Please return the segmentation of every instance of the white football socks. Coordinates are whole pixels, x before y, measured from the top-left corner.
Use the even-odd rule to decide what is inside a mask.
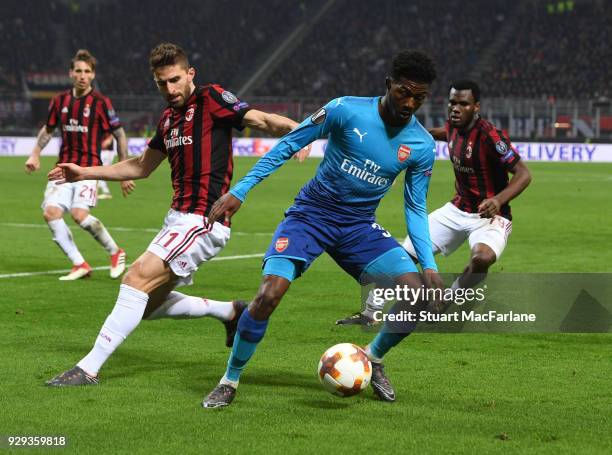
[[[70,230],[63,218],[50,221],[47,223],[53,235],[53,240],[60,248],[74,265],[79,265],[85,262],[74,241]]]
[[[382,363],[383,358],[379,358],[375,356],[374,356],[371,350],[370,344],[368,344],[364,349],[365,352],[368,358],[371,362],[378,363]]]
[[[101,221],[90,214],[80,223],[81,227],[92,235],[106,250],[111,255],[116,253],[119,249],[117,245]]]
[[[220,384],[224,384],[229,385],[235,389],[237,389],[238,385],[239,385],[239,381],[232,381],[227,378],[225,374],[221,379],[219,383]]]
[[[231,320],[235,315],[235,311],[232,302],[224,302],[200,298],[186,295],[176,291],[171,291],[162,305],[152,312],[146,319],[151,320],[162,318],[170,318],[181,319],[198,318],[210,316],[223,321]]]
[[[138,325],[142,318],[149,298],[148,294],[122,283],[116,303],[112,311],[105,321],[96,340],[93,348],[77,365],[90,375],[96,376],[99,370],[106,361],[128,336]]]
[[[455,291],[460,288],[459,279],[460,281],[460,276],[455,279],[455,280],[452,284],[450,288],[451,289],[454,291]]]
[[[384,307],[384,300],[378,304],[374,300],[374,289],[372,289],[368,292],[368,296],[366,300],[364,309],[362,310],[362,314],[370,318],[370,319],[374,319],[374,313],[377,311],[382,311]]]
[[[102,180],[99,180],[97,184],[98,184],[98,189],[99,189],[101,193],[110,194],[110,190],[108,185],[106,181]]]

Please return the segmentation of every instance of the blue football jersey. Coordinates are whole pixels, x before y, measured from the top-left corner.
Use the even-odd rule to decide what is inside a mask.
[[[234,196],[243,201],[251,188],[277,169],[294,154],[316,139],[327,137],[328,141],[324,157],[314,177],[301,190],[291,210],[298,210],[301,203],[335,212],[339,216],[356,217],[373,216],[382,198],[402,171],[406,171],[404,192],[406,221],[409,234],[423,268],[437,269],[432,252],[427,219],[426,198],[435,155],[435,141],[414,115],[406,126],[400,127],[389,126],[382,119],[378,110],[379,97],[341,97],[331,101],[281,139],[230,191]]]

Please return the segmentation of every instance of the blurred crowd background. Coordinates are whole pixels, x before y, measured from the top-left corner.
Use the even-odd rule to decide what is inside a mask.
[[[69,61],[78,48],[87,48],[98,60],[96,86],[112,99],[130,134],[143,134],[155,121],[163,102],[157,93],[148,68],[148,52],[160,41],[177,42],[188,52],[199,83],[217,82],[260,108],[302,118],[326,100],[342,95],[372,96],[382,94],[390,60],[397,51],[410,47],[425,50],[435,59],[439,75],[427,104],[419,114],[425,123],[432,125],[443,121],[448,84],[454,79],[472,78],[481,85],[484,113],[522,137],[607,139],[612,132],[610,101],[612,10],[607,0],[470,0],[422,0],[374,2],[370,0],[308,0],[298,1],[194,0],[172,1],[150,0],[27,0],[3,0],[0,4],[0,134],[33,134],[44,119],[49,97],[71,83],[66,77]]]

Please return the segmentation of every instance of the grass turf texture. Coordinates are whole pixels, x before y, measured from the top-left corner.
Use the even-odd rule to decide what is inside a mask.
[[[324,255],[295,283],[272,320],[267,334],[245,373],[235,404],[226,410],[202,410],[199,403],[223,373],[228,355],[220,322],[210,319],[183,321],[162,320],[142,323],[102,369],[100,387],[56,390],[43,387],[43,381],[75,364],[90,348],[103,321],[114,305],[119,282],[111,280],[105,271],[96,271],[91,279],[65,283],[57,281],[58,275],[0,279],[0,325],[3,341],[0,345],[2,366],[0,434],[66,435],[71,452],[293,453],[319,451],[334,453],[410,451],[417,453],[610,453],[612,449],[612,352],[610,335],[553,334],[543,335],[415,334],[386,357],[387,371],[396,388],[398,400],[394,405],[375,401],[370,390],[354,398],[343,399],[329,395],[320,386],[315,373],[319,357],[327,347],[340,342],[367,343],[373,336],[353,327],[336,327],[332,321],[359,309],[359,287]],[[513,204],[515,219],[509,247],[493,271],[532,272],[610,272],[612,164],[531,164],[533,185]],[[39,207],[51,159],[43,159],[43,172],[31,177],[21,172],[25,158],[2,158],[0,169],[1,212],[0,274],[66,269],[70,267],[44,227]],[[251,193],[244,207],[234,219],[234,236],[222,256],[264,253],[275,227],[301,185],[312,175],[319,161],[314,159],[302,164],[292,161]],[[145,249],[155,232],[112,229],[118,227],[159,229],[172,195],[165,163],[149,180],[137,182],[137,191],[127,199],[121,198],[118,184],[111,183],[114,199],[100,202],[94,213],[103,221],[132,261]],[[201,267],[194,286],[181,289],[187,293],[221,299],[252,298],[260,280],[260,258],[212,262]],[[377,220],[397,237],[403,237],[402,185],[397,183],[379,208]],[[453,179],[448,161],[435,166],[429,198],[429,210],[440,207],[452,195]],[[105,253],[88,235],[68,220],[79,247],[92,266],[108,265]],[[447,258],[438,258],[442,271],[461,271],[467,259],[466,247]],[[236,158],[236,177],[242,176],[255,161]],[[10,223],[37,224],[41,227],[12,227]]]

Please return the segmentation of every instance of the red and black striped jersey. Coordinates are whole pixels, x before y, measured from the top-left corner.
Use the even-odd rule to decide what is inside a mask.
[[[462,131],[452,127],[447,120],[446,127],[449,155],[454,169],[456,194],[451,202],[460,210],[471,213],[477,213],[479,204],[485,199],[493,197],[507,187],[509,181],[508,174],[520,159],[520,155],[511,142],[506,131],[496,128],[492,123],[480,118],[469,131]],[[511,221],[510,205],[506,204],[500,208],[500,215]]]
[[[214,202],[228,191],[233,173],[232,138],[232,127],[241,130],[243,117],[249,109],[248,104],[239,100],[235,95],[216,84],[198,86],[181,108],[168,107],[163,112],[154,137],[150,140],[149,147],[167,154],[170,165],[174,192],[172,208],[180,212],[192,213],[207,216]]]
[[[46,126],[52,128],[60,126],[61,130],[62,143],[59,154],[58,163],[74,163],[81,166],[96,166],[103,165],[100,156],[102,138],[105,134],[121,127],[121,123],[114,110],[109,98],[94,90],[80,97],[74,97],[71,89],[55,96],[51,101]]]

